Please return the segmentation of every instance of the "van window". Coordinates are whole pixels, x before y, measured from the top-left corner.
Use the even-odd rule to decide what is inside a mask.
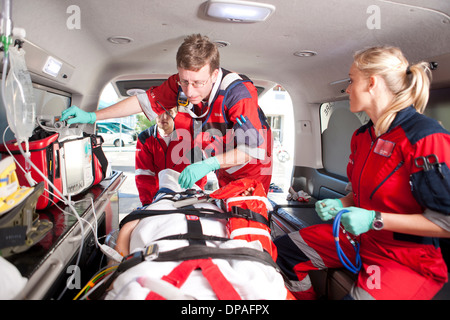
[[[321,135],[322,145],[322,157],[323,167],[326,172],[330,174],[335,175],[342,179],[346,180],[347,175],[346,172],[347,164],[350,153],[350,143],[353,132],[362,125],[368,122],[369,118],[364,112],[356,113],[351,113],[348,100],[334,102],[324,103],[320,106]]]
[[[108,82],[108,84],[101,93],[99,102],[98,109],[106,108],[118,102],[123,99],[119,97],[112,84]],[[138,123],[138,115],[131,115],[131,116],[120,118],[113,118],[105,120],[99,121],[98,123],[106,122],[111,123],[117,123],[117,125],[121,124],[122,126],[126,126],[134,130]],[[143,116],[143,113],[140,114]]]
[[[48,87],[37,84],[33,84],[33,88],[34,100],[36,105],[35,108],[36,116],[60,116],[62,111],[70,107],[71,105],[71,96],[69,93]],[[5,133],[5,141],[15,139],[14,134],[11,130],[4,131],[7,129],[8,125],[6,113],[6,109],[3,105],[2,99],[0,99],[0,119],[3,119],[0,122],[0,128],[1,134]]]
[[[424,114],[439,121],[445,129],[450,130],[450,89],[446,88],[436,89],[430,91],[430,97],[426,108]]]
[[[363,112],[355,113],[350,112],[348,100],[334,102],[324,103],[320,106],[321,135],[322,141],[322,155],[323,167],[326,172],[340,177],[346,179],[346,170],[348,159],[350,152],[350,143],[353,132],[362,125],[366,123],[371,119]],[[432,118],[439,120],[443,127],[450,130],[450,102],[449,98],[450,94],[450,89],[436,89],[430,91],[430,98],[424,114]]]
[[[272,89],[259,96],[258,103],[265,114],[272,131],[273,141],[273,163],[272,182],[286,193],[290,187],[293,163],[294,145],[294,140],[295,134],[294,123],[293,106],[291,98],[288,93],[281,85],[277,85]]]

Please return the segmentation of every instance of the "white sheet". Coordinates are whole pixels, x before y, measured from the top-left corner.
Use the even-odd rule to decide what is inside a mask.
[[[252,261],[213,259],[213,261],[243,299],[285,299],[287,295],[282,276],[272,267],[261,263]],[[161,278],[172,271],[181,261],[161,262],[145,261],[130,269],[115,280],[113,289],[107,295],[106,299],[144,299],[151,290],[159,293],[157,288],[167,287],[167,283],[161,283]],[[153,243],[157,243],[160,251],[166,251],[189,245],[187,240],[162,240],[154,242],[158,239],[170,235],[187,233],[187,227],[185,214],[171,214],[169,215],[160,215],[142,219],[132,233],[130,243],[130,253],[142,250],[147,246]],[[169,290],[162,289],[161,293],[167,294],[166,299],[186,299],[193,298],[202,300],[217,299],[205,277],[201,274],[201,270],[194,270],[180,289],[175,288],[169,284]],[[222,237],[227,237],[226,224],[225,220],[206,218],[200,218],[204,234]],[[261,244],[257,241],[249,243],[242,240],[231,240],[226,242],[208,241],[206,245],[224,248],[247,247],[262,251]],[[161,209],[174,209],[172,201],[163,199],[150,207]],[[195,206],[212,208],[218,211],[218,207],[210,203],[202,203]]]

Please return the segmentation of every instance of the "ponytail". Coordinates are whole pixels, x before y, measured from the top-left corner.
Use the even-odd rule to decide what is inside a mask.
[[[387,88],[395,95],[391,105],[379,119],[375,125],[377,135],[385,133],[388,129],[398,112],[413,104],[418,113],[423,113],[426,107],[429,96],[429,90],[431,82],[431,73],[430,66],[427,62],[422,62],[409,66],[409,64],[399,48],[386,46],[382,47],[376,47],[367,49],[356,53],[354,58],[355,66],[367,76],[380,75],[385,81]]]

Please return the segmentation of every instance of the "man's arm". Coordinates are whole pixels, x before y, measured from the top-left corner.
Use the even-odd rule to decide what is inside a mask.
[[[138,100],[136,96],[132,96],[117,103],[109,107],[95,111],[97,121],[98,120],[103,120],[107,119],[124,117],[142,112],[142,110]]]
[[[93,112],[87,112],[81,109],[76,106],[72,106],[62,112],[61,121],[67,121],[68,124],[79,123],[87,123],[94,124],[98,120],[103,120],[107,119],[124,117],[141,112],[142,110],[139,102],[137,98],[133,96],[119,102],[109,107]]]
[[[235,166],[242,165],[253,159],[251,156],[244,152],[239,150],[236,148],[215,156],[219,164],[221,169],[224,169],[229,168]]]

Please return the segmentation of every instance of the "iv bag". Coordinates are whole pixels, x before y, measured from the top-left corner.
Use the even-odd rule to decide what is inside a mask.
[[[8,53],[10,64],[10,69],[7,75],[4,94],[5,98],[8,123],[18,142],[27,141],[32,134],[35,126],[35,103],[32,85],[31,78],[26,66],[25,59],[25,51],[14,46],[9,49]]]

